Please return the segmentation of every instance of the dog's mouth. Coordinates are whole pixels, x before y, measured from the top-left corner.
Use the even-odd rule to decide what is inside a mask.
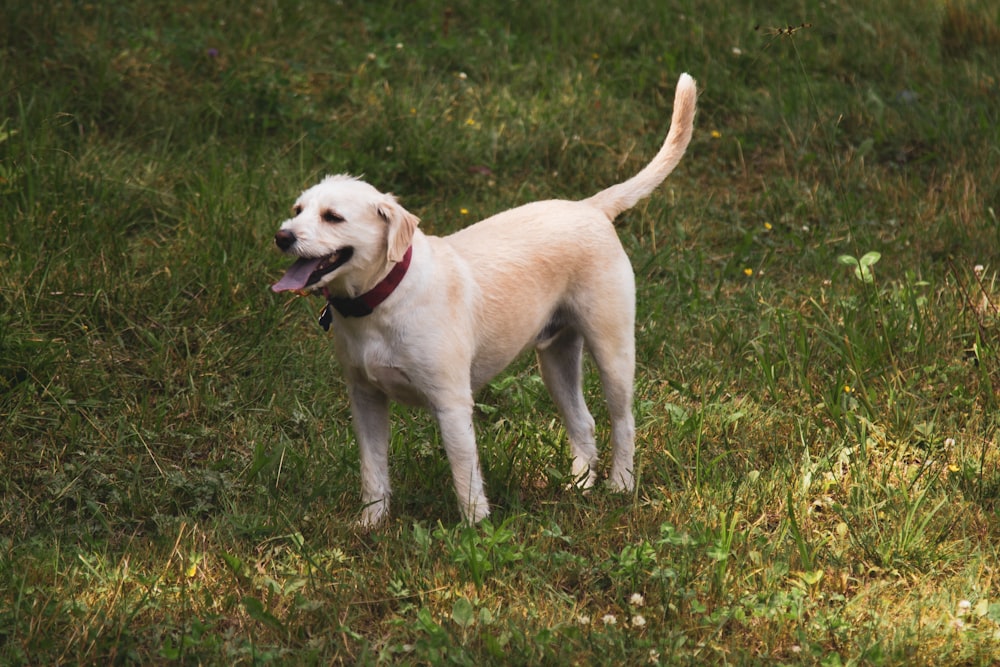
[[[272,285],[272,291],[279,292],[308,289],[328,274],[344,265],[353,256],[353,248],[346,247],[326,257],[312,258],[300,258],[290,267],[278,282]]]

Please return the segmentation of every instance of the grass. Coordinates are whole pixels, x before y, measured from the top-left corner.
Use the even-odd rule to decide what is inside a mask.
[[[780,2],[765,11],[714,2],[508,4],[439,3],[156,3],[5,3],[0,46],[0,660],[7,664],[248,663],[561,664],[994,664],[1000,657],[998,405],[1000,209],[999,16],[987,1],[894,0],[872,8]],[[702,87],[696,135],[681,167],[656,194],[619,221],[639,282],[637,420],[641,484],[633,497],[565,492],[569,466],[565,437],[530,359],[518,363],[479,396],[478,435],[494,516],[476,529],[461,526],[435,427],[423,412],[396,409],[392,450],[394,506],[388,527],[368,536],[353,531],[361,487],[343,386],[311,300],[276,297],[266,289],[285,266],[270,240],[295,195],[326,172],[350,171],[400,195],[430,233],[446,233],[503,208],[543,197],[583,197],[634,172],[654,153],[666,130],[674,83],[680,71],[691,71]],[[586,385],[599,424],[606,424],[592,372]]]

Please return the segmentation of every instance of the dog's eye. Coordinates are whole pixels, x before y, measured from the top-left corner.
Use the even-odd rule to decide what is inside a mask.
[[[296,204],[293,208],[293,214],[297,216],[302,213],[303,209],[304,208],[300,205]]]
[[[324,222],[331,223],[337,223],[344,222],[344,218],[331,210],[326,210],[322,212],[321,217]]]

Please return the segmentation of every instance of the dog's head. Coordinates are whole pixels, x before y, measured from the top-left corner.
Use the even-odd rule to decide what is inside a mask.
[[[311,291],[326,287],[333,294],[353,296],[371,287],[385,271],[388,264],[400,261],[410,245],[420,220],[404,209],[391,194],[382,193],[367,183],[346,175],[328,177],[300,195],[293,207],[293,217],[284,222],[275,236],[275,243],[284,252],[299,258],[280,280],[272,286],[272,291],[302,290]]]

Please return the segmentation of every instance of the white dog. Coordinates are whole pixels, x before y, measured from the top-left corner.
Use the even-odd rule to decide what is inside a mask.
[[[444,238],[425,235],[418,228],[418,219],[388,194],[347,175],[330,176],[301,195],[274,238],[279,249],[300,258],[271,289],[319,292],[329,299],[320,324],[334,329],[337,355],[348,384],[355,433],[359,444],[364,508],[359,524],[374,527],[388,512],[390,489],[388,464],[390,399],[430,409],[438,422],[463,517],[473,523],[488,515],[473,426],[473,394],[529,347],[536,349],[542,376],[564,422],[572,452],[572,474],[581,488],[590,488],[596,481],[595,422],[584,402],[581,384],[583,348],[588,348],[599,370],[611,421],[612,458],[608,482],[614,490],[628,491],[635,485],[633,413],[635,288],[633,270],[611,221],[652,192],[679,163],[692,136],[697,94],[694,80],[684,73],[677,83],[670,132],[654,160],[633,178],[581,201],[542,201],[511,209]]]

